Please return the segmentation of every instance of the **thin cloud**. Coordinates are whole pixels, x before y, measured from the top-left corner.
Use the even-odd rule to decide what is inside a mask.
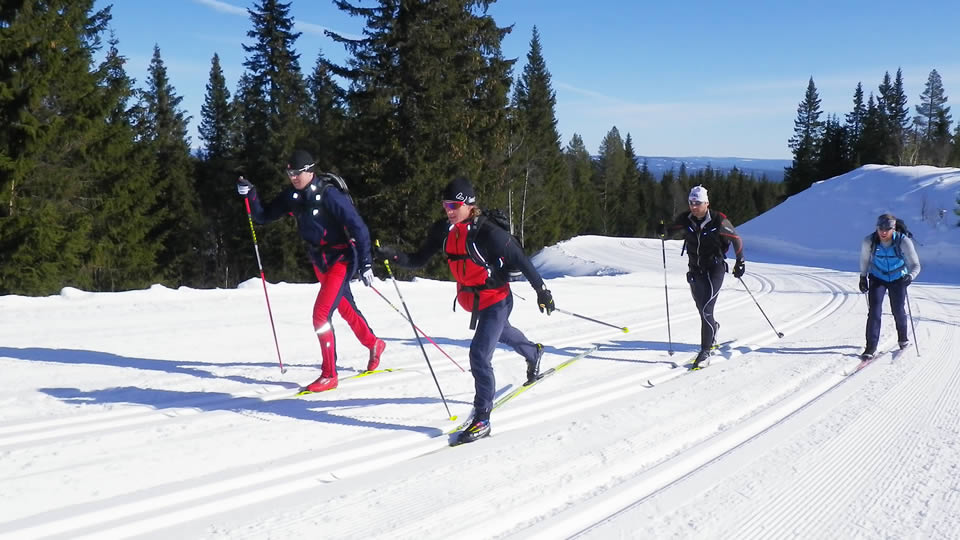
[[[299,21],[295,21],[294,24],[296,30],[305,33],[326,37],[325,31],[328,31],[339,35],[347,39],[354,40],[359,40],[364,39],[362,36],[341,32],[319,24]]]
[[[235,15],[240,15],[245,16],[249,14],[246,8],[235,6],[219,0],[194,0],[194,2],[211,8],[220,12]]]

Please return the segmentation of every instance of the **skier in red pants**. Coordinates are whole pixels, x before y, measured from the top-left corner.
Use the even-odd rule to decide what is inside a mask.
[[[328,174],[316,174],[314,160],[306,151],[296,150],[287,164],[287,175],[291,184],[269,203],[261,203],[253,184],[242,178],[237,181],[238,193],[249,200],[253,220],[259,224],[272,222],[288,214],[296,217],[299,235],[309,244],[309,254],[321,287],[313,308],[313,325],[321,346],[322,362],[321,376],[304,388],[314,393],[337,388],[336,352],[335,337],[331,319],[333,310],[337,309],[361,343],[370,350],[367,370],[377,369],[386,342],[377,338],[356,306],[349,285],[350,278],[357,274],[365,285],[370,286],[373,278],[370,253],[371,247],[369,231],[347,194],[338,189]]]

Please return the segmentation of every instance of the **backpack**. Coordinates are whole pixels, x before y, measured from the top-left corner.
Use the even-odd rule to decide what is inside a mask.
[[[913,239],[913,234],[907,227],[904,221],[899,218],[895,218],[895,231],[902,234],[896,238],[893,243],[896,255],[902,259],[903,255],[901,247],[901,243],[904,236]],[[880,238],[875,230],[871,236],[871,247],[870,252],[871,254],[875,253]]]
[[[334,187],[346,195],[351,204],[355,204],[348,187],[342,177],[330,172],[326,173],[317,173],[314,182],[306,189],[313,189],[312,200],[304,201],[311,209],[314,216],[324,212],[321,202],[324,194],[329,187]]]
[[[490,223],[506,231],[517,245],[522,247],[522,245],[517,237],[511,231],[510,220],[505,212],[501,209],[497,208],[491,209],[483,209],[481,215],[478,220],[478,224],[482,226],[482,222]],[[511,264],[501,261],[501,266],[493,269],[504,281],[511,282],[521,281],[525,278],[522,273],[518,268]]]

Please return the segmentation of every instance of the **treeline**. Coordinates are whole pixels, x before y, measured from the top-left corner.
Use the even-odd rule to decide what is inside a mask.
[[[804,97],[799,105],[793,135],[789,141],[794,163],[784,171],[788,194],[799,193],[815,182],[848,172],[865,164],[951,166],[960,168],[960,122],[951,133],[952,117],[941,77],[935,68],[931,71],[912,116],[905,91],[902,70],[898,69],[894,78],[886,71],[876,93],[870,91],[866,100],[862,83],[858,83],[853,94],[852,108],[842,121],[835,114],[823,118],[819,93],[811,76]]]
[[[43,2],[5,2],[0,11],[0,294],[50,295],[66,285],[93,291],[116,291],[150,286],[230,287],[257,274],[247,217],[234,185],[239,174],[255,182],[262,197],[271,198],[285,185],[284,162],[295,148],[307,149],[318,161],[318,168],[343,174],[374,238],[404,246],[420,241],[429,223],[443,216],[437,199],[444,184],[456,174],[473,179],[482,205],[507,209],[528,253],[578,234],[650,236],[654,224],[684,209],[687,189],[698,182],[710,188],[711,202],[738,223],[769,209],[782,195],[782,186],[733,171],[670,172],[660,183],[637,161],[629,133],[624,141],[615,127],[605,136],[598,156],[591,156],[578,134],[563,148],[556,125],[556,98],[535,28],[523,68],[514,76],[514,60],[503,58],[500,42],[509,31],[486,14],[486,3],[463,0],[382,1],[376,8],[338,0],[338,8],[365,21],[365,38],[356,40],[329,33],[349,54],[344,65],[333,64],[319,50],[308,71],[302,71],[288,2],[259,0],[251,10],[244,70],[232,94],[227,87],[218,55],[213,55],[199,122],[200,150],[193,153],[180,93],[170,83],[160,50],[156,47],[142,88],[125,73],[126,60],[110,30],[110,9],[93,10],[94,0],[51,0]],[[256,231],[269,280],[310,281],[314,278],[291,220]]]

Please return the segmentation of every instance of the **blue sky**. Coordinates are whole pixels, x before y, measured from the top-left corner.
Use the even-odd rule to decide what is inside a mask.
[[[960,2],[903,1],[829,1],[779,2],[754,0],[725,3],[706,1],[667,2],[554,0],[502,0],[490,8],[499,25],[514,27],[503,43],[504,56],[518,59],[514,73],[519,73],[525,63],[534,24],[540,32],[543,51],[557,96],[557,118],[563,146],[578,132],[591,152],[596,153],[603,137],[615,125],[623,136],[631,134],[638,155],[791,158],[787,143],[809,76],[814,78],[826,113],[846,114],[851,108],[853,91],[859,80],[867,93],[875,92],[884,74],[902,68],[912,115],[931,68],[939,71],[952,106],[960,97]],[[245,54],[240,45],[253,43],[245,34],[251,27],[246,11],[253,0],[118,0],[112,3],[112,24],[122,54],[128,58],[127,72],[143,86],[154,45],[158,45],[171,80],[191,121],[192,145],[200,145],[196,131],[213,53],[219,54],[231,93],[240,75]],[[319,52],[337,63],[345,59],[343,48],[322,35],[324,27],[346,35],[361,35],[364,20],[347,16],[326,0],[292,0],[291,13],[302,35],[296,44],[303,73],[310,73]],[[97,0],[97,9],[111,4]],[[954,107],[954,118],[960,118],[960,108]]]

